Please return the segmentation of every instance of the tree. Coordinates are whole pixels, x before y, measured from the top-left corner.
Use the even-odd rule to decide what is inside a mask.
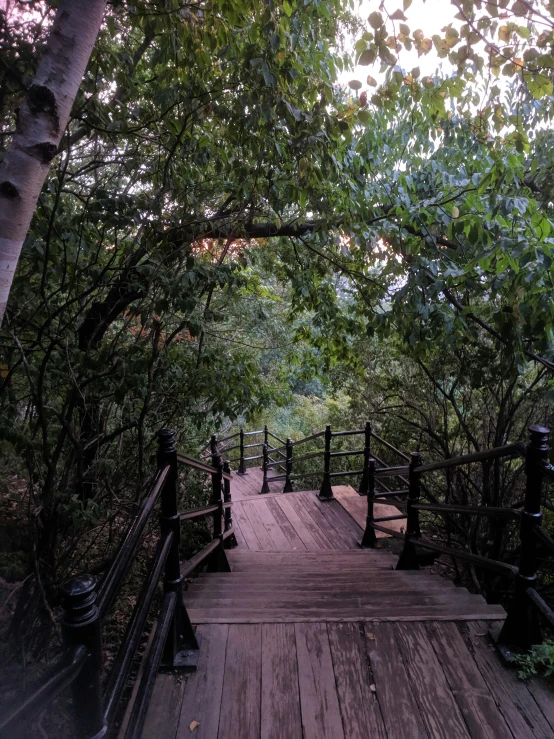
[[[69,119],[72,107],[100,27],[107,0],[65,0],[60,6],[53,22],[48,43],[34,79],[19,110],[16,130],[9,148],[0,167],[0,324],[3,320],[11,286],[21,251],[50,163],[55,156]]]

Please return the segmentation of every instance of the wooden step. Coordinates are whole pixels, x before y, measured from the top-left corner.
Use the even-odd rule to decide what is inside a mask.
[[[228,553],[228,561],[233,571],[257,571],[265,573],[277,571],[287,568],[295,569],[300,568],[304,571],[342,571],[346,568],[355,567],[361,571],[367,568],[387,570],[391,570],[397,562],[397,557],[387,552],[370,552],[361,549],[356,550],[309,552],[304,551],[278,552],[240,552],[235,550]]]

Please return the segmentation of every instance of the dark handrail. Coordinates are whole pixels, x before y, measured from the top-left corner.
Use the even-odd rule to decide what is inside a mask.
[[[177,461],[185,465],[208,473],[213,475],[219,472],[215,468],[200,461],[182,454],[177,454]],[[233,475],[226,473],[222,473],[224,478],[231,480]]]
[[[144,529],[150,517],[152,511],[159,497],[168,475],[170,467],[166,465],[156,476],[153,486],[144,499],[140,509],[118,549],[115,555],[109,570],[102,583],[98,600],[98,607],[102,619],[109,609],[129,568]]]
[[[156,678],[162,658],[164,648],[172,622],[177,603],[177,596],[175,592],[169,592],[165,595],[153,640],[145,660],[145,667],[141,678],[129,721],[125,734],[125,739],[141,739],[145,719]]]
[[[520,449],[518,444],[510,444],[503,446],[485,450],[453,458],[451,458],[420,466],[417,471],[419,474],[440,469],[445,469],[475,462],[482,461],[499,457],[512,456],[520,453]]]
[[[282,439],[271,432],[269,430],[267,434],[282,444],[286,444],[286,442]]]
[[[257,434],[264,433],[264,431],[263,429],[261,430],[245,432],[244,431],[244,436],[256,435]]]
[[[212,505],[206,506],[179,513],[180,521],[190,520],[207,515],[214,512],[218,509],[218,505],[214,504]]]
[[[233,439],[234,438],[238,437],[240,435],[240,431],[231,435],[218,440],[219,445],[220,444]],[[208,442],[208,443],[205,448],[209,447],[210,442]]]
[[[211,542],[199,552],[194,555],[181,566],[181,579],[186,578],[192,572],[211,554],[215,551],[220,544],[219,539],[215,539]]]
[[[376,439],[379,443],[383,444],[385,447],[394,452],[398,455],[404,459],[409,462],[410,458],[408,455],[394,447],[394,446],[378,435],[371,430],[371,436]],[[378,458],[374,455],[373,455],[376,460]]]
[[[548,622],[551,627],[554,628],[554,612],[534,588],[530,587],[526,591],[527,596]]]
[[[375,475],[377,479],[381,477],[387,477],[404,475],[409,472],[409,466],[399,466],[395,467],[376,468]]]
[[[11,707],[8,706],[4,715],[0,720],[0,731],[4,737],[13,736],[19,728],[18,724],[29,721],[29,716],[38,715],[46,705],[54,700],[72,683],[83,667],[88,657],[87,649],[82,645],[67,651],[59,662],[51,669],[46,677],[41,678],[38,685],[28,691],[24,697]]]
[[[293,445],[296,446],[300,444],[302,444],[324,436],[325,435],[325,431],[321,431],[304,438],[297,441],[293,441]]]
[[[360,435],[365,433],[365,429],[359,429],[357,430],[351,430],[332,432],[332,437],[338,437],[354,435]]]
[[[507,508],[487,506],[469,506],[446,504],[423,504],[417,503],[412,506],[414,509],[448,514],[453,513],[476,515],[515,518],[521,517],[521,512],[511,508]]]
[[[363,454],[364,452],[364,448],[356,450],[348,451],[331,452],[331,457],[353,456]]]
[[[138,648],[151,605],[169,553],[173,538],[173,534],[171,530],[164,538],[160,540],[149,568],[150,573],[142,588],[125,634],[121,647],[111,670],[109,680],[104,695],[104,715],[107,725],[113,719],[116,711]]]

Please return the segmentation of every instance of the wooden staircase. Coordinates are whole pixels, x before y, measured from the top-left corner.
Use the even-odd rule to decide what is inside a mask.
[[[399,621],[504,619],[505,613],[503,607],[487,604],[481,596],[472,594],[462,587],[457,587],[450,581],[425,571],[394,571],[396,557],[385,551],[350,550],[327,552],[263,552],[243,551],[239,550],[227,553],[232,572],[226,573],[207,573],[196,579],[184,597],[192,623],[265,623],[341,621]]]

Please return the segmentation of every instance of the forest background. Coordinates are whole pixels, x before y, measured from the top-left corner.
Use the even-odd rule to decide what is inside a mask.
[[[299,438],[326,425],[354,429],[370,418],[376,430],[397,447],[432,460],[525,439],[529,423],[551,424],[554,318],[552,305],[554,2],[451,2],[450,17],[440,33],[428,34],[421,3],[364,3],[364,12],[347,0],[212,0],[188,4],[179,0],[114,0],[109,4],[62,141],[51,163],[23,249],[0,334],[0,404],[1,582],[17,644],[40,652],[43,631],[57,607],[56,585],[85,566],[100,574],[108,561],[120,529],[154,472],[156,431],[167,425],[177,431],[180,449],[197,456],[210,433],[268,424],[278,436]],[[0,14],[0,158],[10,149],[22,98],[28,93],[59,3],[7,0]],[[437,483],[437,493],[451,502],[512,505],[522,497],[522,468],[490,461]],[[508,560],[518,555],[510,525],[455,523],[444,534],[474,552]],[[499,584],[470,569],[471,587],[499,597]],[[414,55],[444,63],[436,74],[403,64]],[[202,498],[203,488],[189,484],[187,504]]]

